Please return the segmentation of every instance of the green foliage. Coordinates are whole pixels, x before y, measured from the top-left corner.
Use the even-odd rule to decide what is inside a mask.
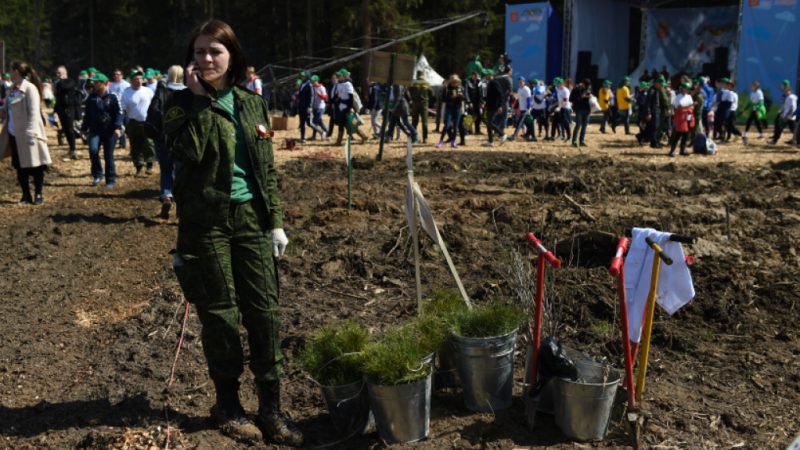
[[[458,319],[458,323],[455,331],[458,335],[466,337],[489,337],[500,336],[509,333],[517,328],[525,319],[525,315],[524,311],[521,307],[498,301],[493,301],[492,303],[474,308],[459,315]]]
[[[318,383],[329,386],[341,385],[356,381],[361,378],[361,361],[359,353],[364,349],[368,339],[367,331],[353,322],[348,321],[335,326],[324,327],[313,335],[307,344],[300,358],[303,367]]]
[[[47,2],[43,0],[4,0],[0,9],[0,40],[5,40],[8,47],[7,60],[20,59],[33,63],[38,72],[52,73],[58,64],[66,64],[73,78],[80,69],[94,66],[108,74],[116,66],[126,71],[136,64],[163,70],[173,64],[183,65],[189,35],[195,27],[212,17],[226,21],[232,26],[241,42],[248,62],[259,70],[268,63],[299,68],[313,66],[315,60],[301,58],[307,55],[326,58],[351,54],[353,48],[374,45],[435,25],[439,19],[456,16],[476,10],[487,11],[488,19],[481,17],[384,49],[411,54],[425,53],[432,65],[443,75],[462,72],[470,54],[480,52],[484,61],[492,65],[503,48],[503,3],[496,0],[464,0],[456,2],[441,2],[425,0],[342,0],[335,2],[319,0],[277,1],[263,3],[253,15],[252,2],[241,0],[136,0]],[[366,70],[364,58],[340,64],[349,68],[357,81]],[[325,79],[338,66],[320,73]],[[289,73],[275,69],[278,77]],[[141,24],[147,24],[145,33]]]
[[[409,383],[423,379],[430,375],[432,369],[431,364],[421,362],[429,354],[420,348],[419,341],[414,335],[414,329],[410,326],[404,326],[390,329],[378,340],[367,345],[362,354],[363,371],[369,380],[374,383],[384,385],[395,385]]]

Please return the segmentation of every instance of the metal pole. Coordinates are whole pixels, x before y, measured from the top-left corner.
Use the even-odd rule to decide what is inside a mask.
[[[341,63],[355,59],[367,53],[377,51],[394,45],[403,42],[434,32],[482,15],[487,13],[484,11],[476,11],[457,17],[452,20],[440,25],[387,42],[368,49],[365,49],[344,57],[335,59],[327,62],[307,69],[311,72],[319,72],[325,69]],[[276,83],[281,84],[292,80],[296,77],[292,75],[276,80]],[[257,71],[260,73],[267,67],[265,66]]]
[[[385,134],[389,115],[389,98],[394,80],[394,67],[397,54],[393,52],[390,59],[389,71],[386,92],[384,100],[383,119],[381,126],[379,149],[379,152],[377,156],[377,161],[381,161],[382,159],[384,144],[386,138]]]
[[[410,196],[411,205],[410,210],[412,219],[409,225],[412,241],[414,257],[415,279],[417,306],[417,312],[421,315],[422,305],[420,268],[418,229],[418,219],[419,213],[416,198],[413,192],[414,177],[413,166],[413,142],[409,139],[407,143],[407,152],[406,156],[407,170],[407,195]]]
[[[4,41],[0,41],[0,51],[2,55],[2,66],[0,66],[0,71],[5,72],[6,70],[6,63],[5,59],[6,51],[5,43]]]
[[[352,209],[352,168],[351,141],[351,137],[348,133],[346,144],[346,156],[347,168],[348,188],[347,193],[348,205],[348,209]]]

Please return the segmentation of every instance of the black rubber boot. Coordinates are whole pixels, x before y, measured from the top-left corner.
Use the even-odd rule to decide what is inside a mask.
[[[239,385],[238,381],[215,381],[216,391],[216,403],[211,410],[211,415],[219,427],[221,432],[227,436],[239,442],[252,444],[260,442],[264,437],[258,427],[247,417],[243,408],[240,402],[238,393]]]
[[[257,382],[259,405],[259,411],[256,421],[263,432],[274,444],[298,447],[303,445],[304,439],[303,434],[292,425],[282,414],[280,410],[280,385],[279,381]]]

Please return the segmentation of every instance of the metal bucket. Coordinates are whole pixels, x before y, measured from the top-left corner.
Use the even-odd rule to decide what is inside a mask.
[[[568,357],[572,360],[578,372],[579,379],[602,379],[608,365],[597,361],[584,353],[563,344],[563,348]],[[542,387],[535,395],[535,410],[541,412],[551,415],[555,414],[554,398],[555,394],[555,378],[542,379]],[[532,345],[528,345],[525,365],[526,383],[530,383],[532,368],[531,362],[532,354]]]
[[[340,435],[348,436],[364,432],[369,425],[371,416],[370,411],[369,399],[363,380],[344,385],[332,386],[320,386],[324,398],[335,429]]]
[[[607,374],[588,376],[581,376],[577,382],[563,379],[555,379],[555,421],[563,433],[569,438],[581,441],[601,440],[605,437],[618,386],[620,381],[620,373],[607,366],[603,369]]]
[[[380,437],[388,443],[398,443],[419,441],[427,437],[429,433],[432,387],[432,374],[426,378],[416,382],[399,385],[391,385],[387,386],[373,384],[367,381],[369,400],[374,416]]]
[[[514,351],[517,330],[505,335],[485,338],[476,338],[457,336],[453,336],[458,355],[458,366],[466,408],[474,411],[487,412],[497,411],[510,407],[512,402]]]
[[[435,371],[434,384],[437,389],[442,388],[454,388],[459,386],[460,382],[458,372],[457,354],[454,342],[450,339],[447,339],[437,353],[437,357],[438,365]]]

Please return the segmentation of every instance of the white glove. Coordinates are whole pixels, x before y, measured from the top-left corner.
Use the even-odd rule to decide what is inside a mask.
[[[282,228],[272,229],[273,252],[275,257],[280,257],[284,254],[289,242],[288,238]]]

